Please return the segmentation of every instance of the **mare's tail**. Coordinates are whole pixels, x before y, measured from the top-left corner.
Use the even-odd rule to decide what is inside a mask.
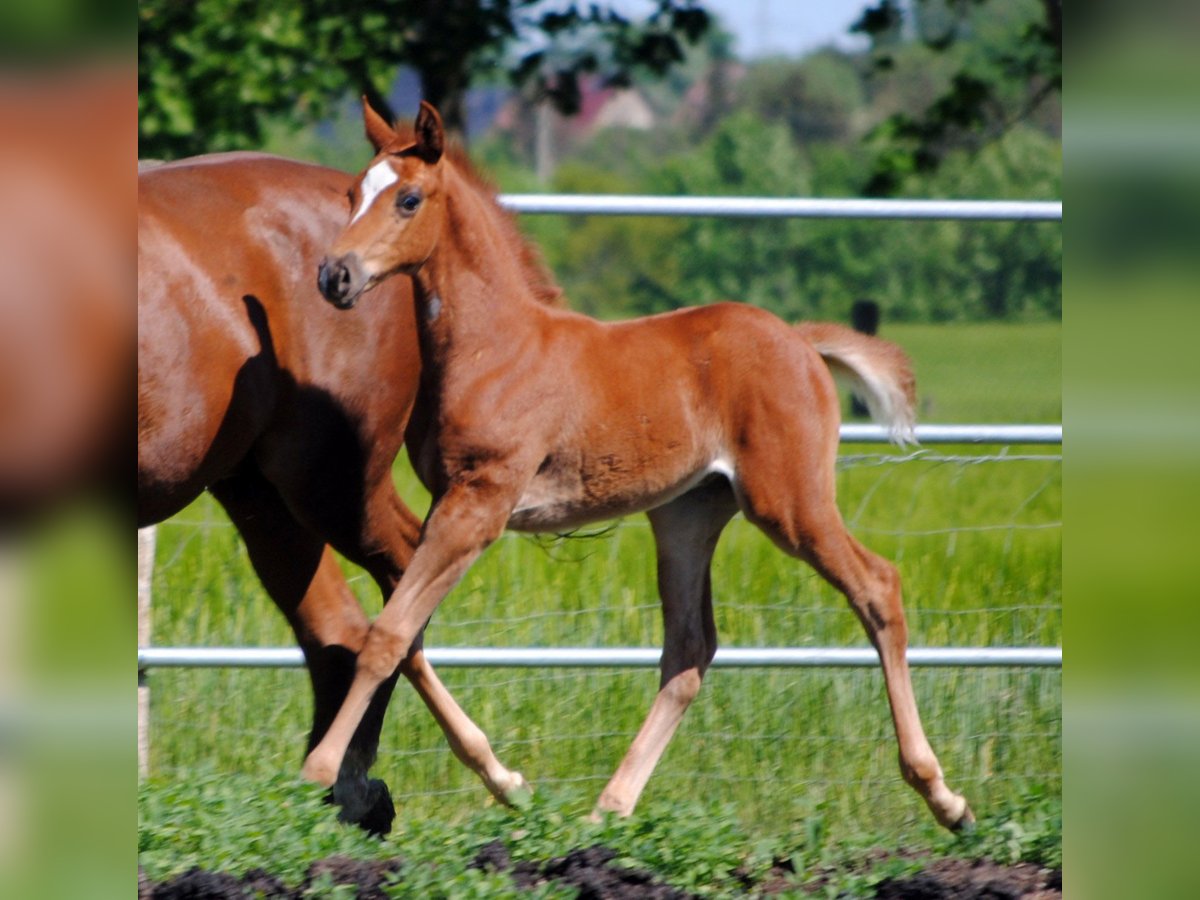
[[[900,445],[915,444],[915,380],[909,358],[900,347],[886,340],[863,334],[845,326],[829,323],[799,323],[795,328],[820,354],[837,380],[844,383],[867,407],[873,419],[888,427],[891,440]]]

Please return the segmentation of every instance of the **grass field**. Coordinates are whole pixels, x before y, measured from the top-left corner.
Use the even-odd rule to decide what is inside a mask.
[[[840,505],[851,530],[869,546],[896,561],[902,573],[913,645],[1061,645],[1061,459],[1057,448],[936,448],[906,460],[888,449],[846,446],[839,476]],[[901,782],[880,673],[870,670],[714,670],[651,781],[643,799],[649,808],[686,799],[729,810],[745,833],[766,840],[822,832],[847,840],[868,833],[902,834],[908,846],[935,846],[945,840],[917,797]],[[548,544],[511,534],[495,544],[444,603],[427,632],[429,646],[657,646],[661,639],[649,528],[639,516],[590,539]],[[649,670],[459,670],[442,671],[446,684],[489,735],[502,761],[520,770],[564,808],[586,812],[632,738],[653,697],[658,674]],[[952,786],[966,794],[979,813],[1061,798],[1061,671],[1053,670],[925,669],[913,673],[923,720]],[[152,767],[155,777],[143,792],[141,815],[154,817],[158,794],[203,773],[264,779],[298,770],[309,713],[307,678],[301,671],[165,670],[152,673]],[[925,422],[1040,422],[1061,420],[1060,325],[888,326],[884,334],[906,346],[916,361]],[[161,645],[288,645],[291,636],[252,575],[235,535],[211,499],[204,498],[159,529],[152,642]],[[805,567],[784,556],[739,517],[725,532],[713,567],[717,620],[723,646],[866,646],[866,638],[841,597]],[[392,704],[375,772],[390,784],[400,806],[419,817],[450,823],[476,817],[487,793],[452,757],[420,702],[401,686]],[[348,568],[352,585],[373,615],[381,601],[365,575]],[[402,494],[417,508],[426,502],[402,466],[397,469]]]

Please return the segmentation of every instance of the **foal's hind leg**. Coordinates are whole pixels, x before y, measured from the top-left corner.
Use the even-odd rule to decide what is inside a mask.
[[[745,513],[783,549],[810,562],[824,578],[846,595],[880,657],[899,748],[900,769],[905,780],[921,795],[939,822],[953,831],[975,820],[964,798],[947,788],[939,763],[924,734],[915,701],[906,658],[907,633],[898,574],[893,564],[864,548],[846,530],[833,500],[832,477],[829,485],[806,486],[793,497],[777,483],[767,490],[747,490],[743,497]]]
[[[599,798],[595,813],[608,812],[630,815],[649,778],[675,732],[685,712],[699,690],[704,674],[716,651],[717,640],[712,607],[710,564],[720,533],[738,507],[728,484],[723,478],[705,484],[648,514],[657,543],[658,583],[664,622],[664,645],[660,665],[660,689],[648,715],[629,750]]]

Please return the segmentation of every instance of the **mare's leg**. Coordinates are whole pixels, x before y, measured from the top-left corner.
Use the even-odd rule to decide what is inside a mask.
[[[267,591],[290,624],[305,657],[314,695],[313,723],[308,742],[309,751],[323,738],[353,680],[357,657],[369,630],[369,621],[349,588],[331,550],[293,517],[273,487],[257,472],[247,471],[213,486],[212,493],[222,504],[243,537],[252,565]],[[395,678],[384,685],[354,736],[333,791],[334,800],[342,807],[342,819],[359,823],[369,831],[382,834],[390,829],[394,808],[384,782],[366,777],[376,754],[383,718]]]
[[[407,658],[424,659],[419,652],[414,653],[429,617],[477,556],[502,532],[515,498],[500,490],[483,488],[486,478],[477,470],[473,488],[453,488],[435,506],[426,522],[424,536],[403,579],[368,633],[348,695],[325,737],[310,753],[304,765],[304,777],[321,784],[332,785],[354,733],[379,690]],[[521,774],[506,770],[496,761],[484,733],[472,724],[461,729],[451,744],[459,758],[474,769],[480,760],[494,762],[476,769],[494,795],[505,799],[528,788]],[[447,701],[449,694],[435,681],[425,685],[436,695]],[[429,704],[442,726],[448,726],[439,715],[439,704]]]
[[[965,798],[946,787],[942,769],[924,733],[914,697],[906,656],[907,628],[902,606],[900,578],[894,565],[858,544],[846,529],[834,501],[833,455],[831,451],[821,463],[811,454],[809,477],[797,477],[792,465],[792,478],[769,477],[770,467],[745,465],[739,460],[739,477],[744,471],[749,477],[739,479],[739,497],[746,515],[787,552],[811,563],[817,571],[846,596],[879,654],[899,748],[900,769],[904,778],[923,798],[941,825],[955,830],[974,820]]]
[[[726,480],[720,477],[648,513],[657,545],[658,583],[664,622],[664,645],[660,665],[660,688],[646,719],[614,775],[601,793],[593,816],[607,811],[629,816],[688,707],[699,690],[704,674],[716,651],[717,640],[712,607],[710,564],[720,533],[738,507]]]

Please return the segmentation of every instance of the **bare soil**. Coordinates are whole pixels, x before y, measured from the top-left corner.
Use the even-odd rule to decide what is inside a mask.
[[[291,888],[258,869],[239,876],[196,869],[154,885],[139,874],[138,900],[298,900],[321,878],[337,884],[355,884],[360,900],[387,900],[384,886],[390,879],[403,878],[403,860],[361,861],[334,856],[312,864],[303,884]],[[577,887],[581,900],[688,900],[695,896],[663,883],[653,872],[614,865],[615,851],[602,846],[575,849],[566,855],[539,862],[512,862],[503,844],[498,841],[483,846],[470,865],[474,867],[508,872],[517,888],[532,890],[550,881]],[[871,896],[875,900],[1062,900],[1061,871],[1043,869],[1027,864],[1004,866],[986,860],[934,859],[917,875],[880,882]],[[745,897],[767,897],[797,890],[785,867],[779,867],[761,882],[745,884]],[[810,886],[813,894],[823,892],[820,877]]]

